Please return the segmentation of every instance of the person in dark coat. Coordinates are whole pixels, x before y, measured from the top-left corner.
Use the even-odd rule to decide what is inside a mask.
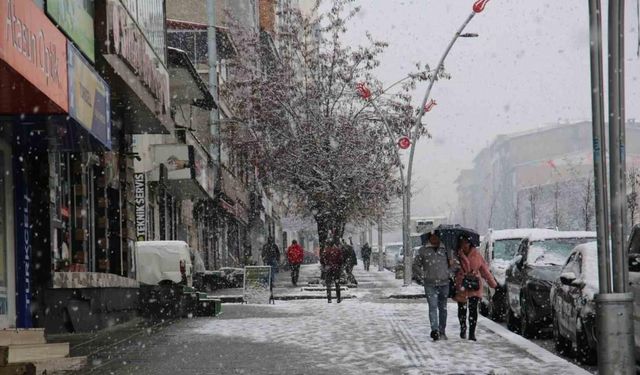
[[[369,271],[370,261],[372,250],[368,243],[366,243],[362,246],[361,251],[361,255],[365,271]]]
[[[342,239],[342,244],[344,255],[344,269],[346,274],[347,282],[350,283],[357,284],[357,280],[353,274],[353,269],[356,264],[357,266],[357,259],[355,251],[352,245],[347,243]]]
[[[327,293],[328,303],[332,303],[331,289],[331,285],[335,283],[337,302],[341,303],[340,290],[340,285],[339,283],[343,265],[343,252],[340,246],[338,246],[337,242],[331,241],[324,250],[323,255],[324,260],[323,263],[324,264],[323,269],[325,277],[325,282]]]
[[[264,264],[270,266],[272,270],[272,279],[278,272],[278,267],[280,260],[280,251],[277,245],[276,245],[272,236],[269,236],[265,244],[262,249],[262,259]]]
[[[293,240],[291,245],[287,248],[287,257],[291,270],[291,278],[293,286],[297,286],[297,283],[299,276],[300,265],[302,264],[304,256],[304,251],[301,245],[299,245],[297,241]]]

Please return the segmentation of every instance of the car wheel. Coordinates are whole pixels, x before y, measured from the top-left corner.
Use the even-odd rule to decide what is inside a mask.
[[[527,311],[527,307],[526,298],[521,298],[520,303],[521,307],[520,328],[520,332],[523,337],[528,338],[532,338],[537,335],[537,325],[536,325],[529,321]]]
[[[553,324],[553,334],[555,349],[559,354],[564,355],[570,355],[572,346],[571,341],[562,336],[559,329],[559,325],[558,318],[555,311],[552,312]]]
[[[576,323],[576,356],[579,361],[584,364],[591,365],[595,365],[597,362],[597,352],[596,348],[590,347],[585,330],[586,329],[582,322],[580,317]]]
[[[507,317],[507,328],[511,331],[517,333],[519,332],[520,327],[520,323],[518,319],[516,318],[514,313],[511,308],[508,308]]]
[[[488,317],[489,313],[489,311],[488,304],[481,300],[480,303],[480,314],[483,316]]]

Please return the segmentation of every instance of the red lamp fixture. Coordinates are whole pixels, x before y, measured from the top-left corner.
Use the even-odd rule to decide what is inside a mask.
[[[484,9],[486,5],[490,0],[478,0],[474,3],[473,8],[473,12],[477,13],[481,13]]]
[[[410,147],[411,143],[411,141],[408,136],[403,136],[399,138],[397,142],[398,147],[402,149],[406,149]]]
[[[356,84],[356,91],[359,96],[363,99],[365,100],[369,100],[371,98],[372,94],[371,90],[368,88],[364,82],[361,82]]]

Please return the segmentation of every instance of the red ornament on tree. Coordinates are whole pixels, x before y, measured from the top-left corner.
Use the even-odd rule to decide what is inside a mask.
[[[365,83],[361,82],[356,84],[356,91],[361,98],[365,100],[369,100],[371,98],[372,94],[369,88],[367,88]]]
[[[489,0],[478,0],[474,3],[473,7],[473,11],[476,13],[481,13],[484,9]]]
[[[404,149],[410,148],[411,142],[408,136],[403,136],[399,138],[397,143],[399,148]]]

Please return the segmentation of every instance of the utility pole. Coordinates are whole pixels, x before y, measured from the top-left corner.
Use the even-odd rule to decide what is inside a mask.
[[[221,184],[220,141],[221,143],[220,130],[220,118],[217,106],[219,101],[218,90],[217,62],[216,23],[216,0],[206,0],[208,25],[207,26],[207,41],[209,74],[208,75],[209,89],[214,99],[216,106],[209,112],[209,124],[213,140],[210,146],[210,153],[213,157],[214,179],[215,183],[214,190],[214,205],[218,204],[218,194]],[[218,252],[221,248],[219,230],[220,224],[219,220],[220,216],[214,213],[214,218],[212,225],[214,237],[213,243],[214,259],[215,266],[219,266],[216,261]],[[214,208],[214,212],[218,210]]]
[[[591,84],[594,170],[596,205],[596,221],[598,241],[599,293],[596,297],[596,311],[598,346],[598,374],[635,374],[634,336],[633,321],[633,294],[628,292],[627,283],[628,278],[627,257],[624,236],[624,229],[626,214],[626,184],[624,100],[624,2],[617,0],[609,0],[608,61],[609,102],[609,164],[610,202],[607,208],[607,177],[605,160],[606,150],[605,141],[602,44],[601,7],[600,0],[589,0],[591,47]],[[610,218],[611,238],[611,252],[609,248],[609,231],[608,213]]]
[[[382,223],[382,219],[381,216],[378,220],[377,226],[378,230],[378,271],[383,271],[383,232]]]

